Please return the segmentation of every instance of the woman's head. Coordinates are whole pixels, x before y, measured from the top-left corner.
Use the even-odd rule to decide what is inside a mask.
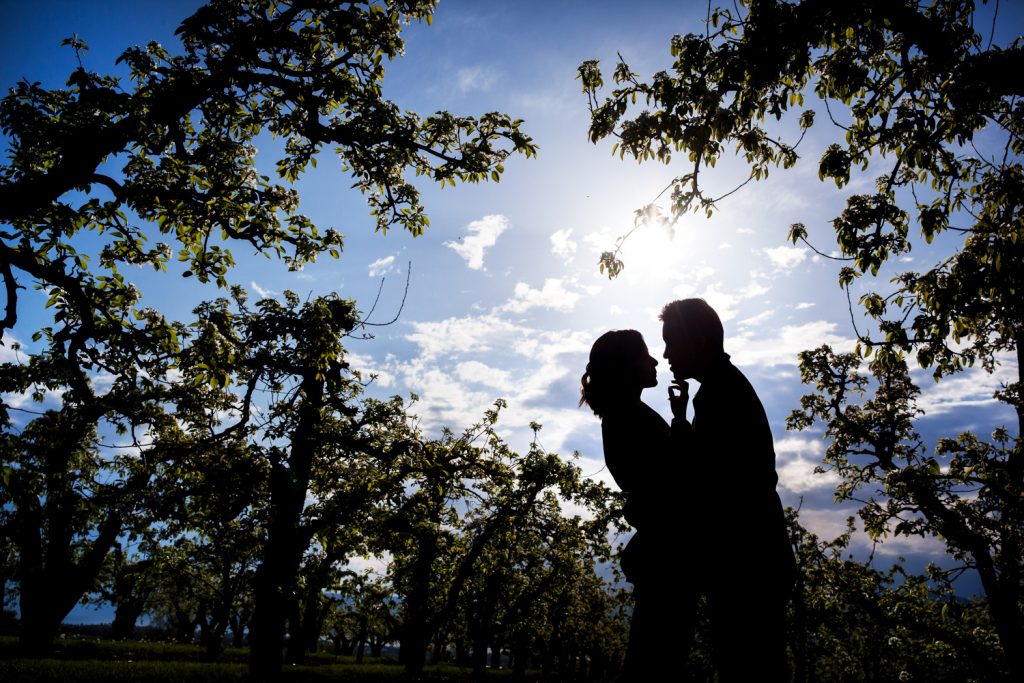
[[[587,405],[599,416],[604,416],[610,406],[625,401],[632,395],[638,395],[643,388],[657,386],[656,370],[657,360],[651,357],[641,334],[635,330],[613,330],[604,334],[595,341],[591,349],[586,371],[581,378],[581,394],[580,405]]]

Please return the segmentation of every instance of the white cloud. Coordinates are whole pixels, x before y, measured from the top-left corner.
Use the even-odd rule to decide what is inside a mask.
[[[780,486],[796,494],[802,494],[817,488],[833,488],[839,481],[838,475],[830,471],[816,473],[814,468],[821,464],[823,455],[823,442],[819,439],[799,437],[785,437],[775,442],[775,450],[780,462],[776,465]]]
[[[699,296],[702,298],[716,311],[723,322],[733,319],[737,315],[736,307],[741,299],[741,295],[719,290],[720,284],[710,284]],[[674,291],[681,296],[685,295],[677,289]]]
[[[491,214],[470,223],[466,228],[470,234],[459,242],[450,241],[444,242],[444,246],[448,247],[465,259],[469,268],[479,270],[483,268],[483,260],[485,251],[495,245],[499,236],[510,227],[509,221],[505,216],[498,214]]]
[[[450,318],[438,321],[412,322],[413,332],[405,338],[418,345],[422,356],[426,358],[462,353],[484,353],[493,350],[495,345],[501,348],[522,331],[522,327],[491,314],[486,314],[481,316],[467,316],[459,318]]]
[[[918,399],[918,405],[929,417],[945,414],[962,407],[990,405],[994,405],[998,403],[993,394],[996,388],[990,377],[984,378],[982,369],[943,379],[937,383],[926,377],[921,383],[922,392]]]
[[[351,556],[345,561],[345,566],[351,570],[359,574],[367,574],[382,578],[386,575],[393,558],[391,554],[387,552],[379,554],[363,556]]]
[[[607,227],[604,227],[599,230],[591,232],[583,236],[583,242],[587,244],[593,253],[600,253],[609,249],[609,246],[614,244],[619,234]]]
[[[14,347],[21,346],[19,340],[8,332],[5,331],[0,339],[0,363],[19,363],[23,360],[20,350]]]
[[[672,290],[673,295],[680,298],[687,298],[696,296],[702,298],[715,309],[722,321],[729,321],[736,317],[738,313],[737,308],[742,301],[758,297],[771,290],[757,279],[762,276],[757,273],[752,274],[752,280],[746,285],[737,289],[729,289],[721,282],[713,282],[704,286],[702,291],[696,288],[700,283],[710,278],[716,272],[711,266],[692,270],[688,275],[689,280],[676,285]]]
[[[116,376],[106,371],[101,371],[89,378],[89,382],[94,392],[98,395],[105,395],[111,390],[116,379]]]
[[[939,382],[933,381],[931,370],[923,370],[914,372],[914,378],[921,390],[917,403],[929,418],[947,414],[959,408],[985,406],[1006,406],[994,398],[994,392],[1003,386],[1016,381],[1018,370],[1016,360],[1011,353],[1002,353],[997,356],[998,365],[992,375],[979,367],[969,368],[956,375],[942,378]]]
[[[832,489],[839,481],[839,477],[832,472],[815,473],[815,468],[821,463],[801,457],[797,457],[777,466],[779,485],[797,494],[802,494],[817,488],[827,488]]]
[[[816,304],[812,302],[801,302],[795,305],[795,310],[805,310],[814,307]]]
[[[495,311],[479,315],[410,323],[413,331],[405,338],[416,345],[413,357],[400,359],[390,354],[382,363],[360,356],[350,359],[354,367],[378,373],[404,390],[417,393],[421,398],[412,409],[427,430],[448,426],[457,431],[479,421],[484,411],[500,396],[510,402],[499,423],[499,431],[514,448],[527,448],[532,436],[527,426],[532,420],[543,423],[542,444],[558,453],[572,434],[587,427],[598,428],[592,415],[578,408],[574,397],[565,395],[566,382],[574,383],[583,366],[594,335],[592,330],[545,330],[512,323]]]
[[[796,325],[788,325],[781,327],[775,337],[759,337],[755,339],[747,331],[726,340],[726,349],[732,356],[736,365],[766,367],[780,365],[796,365],[798,362],[797,353],[829,343],[837,351],[852,351],[854,339],[842,337],[837,331],[836,323],[820,320]]]
[[[394,270],[393,265],[395,261],[395,255],[391,255],[376,260],[368,265],[368,276],[373,277],[382,276]]]
[[[421,358],[399,365],[397,369],[402,381],[403,385],[420,396],[420,400],[416,405],[415,412],[424,418],[425,427],[436,428],[444,425],[458,431],[479,420],[487,407],[499,396],[492,389],[480,390],[471,390],[461,383],[449,372],[437,365],[429,364]]]
[[[819,456],[819,460],[822,454],[821,445],[822,442],[818,439],[795,436],[787,436],[774,441],[774,449],[777,455],[786,457]]]
[[[803,247],[792,246],[781,246],[773,248],[768,248],[764,249],[764,253],[776,268],[782,270],[790,270],[804,261],[807,257],[807,249]]]
[[[42,411],[59,407],[62,403],[62,399],[65,389],[54,389],[33,385],[28,391],[19,394],[7,393],[0,394],[0,399],[10,407],[16,409]],[[41,392],[41,401],[36,401],[33,394],[36,390]],[[34,406],[27,409],[26,406]]]
[[[923,555],[937,559],[949,557],[944,542],[934,537],[904,536],[889,536],[875,546],[875,552],[879,555],[893,557],[907,557],[917,555]],[[871,541],[864,535],[863,545],[868,545]]]
[[[831,508],[802,508],[799,512],[799,521],[802,526],[816,535],[822,540],[830,541],[838,537],[847,531],[846,525],[848,517],[855,516],[855,510],[830,507]]]
[[[561,279],[553,278],[546,278],[542,289],[534,289],[522,281],[516,284],[513,298],[503,305],[499,310],[515,313],[522,313],[533,308],[544,308],[564,312],[570,312],[582,297],[580,293],[568,290]]]
[[[394,385],[395,379],[393,375],[389,371],[378,365],[372,357],[357,353],[351,352],[346,353],[346,360],[353,369],[358,371],[362,374],[364,382],[372,376],[376,385],[386,389]]]
[[[489,90],[496,80],[496,75],[493,70],[480,66],[460,68],[456,74],[456,82],[460,91],[466,93],[475,90]]]
[[[947,556],[943,542],[933,537],[901,537],[890,536],[875,544],[864,531],[855,509],[833,507],[831,508],[802,508],[799,513],[799,520],[802,526],[818,536],[820,540],[830,541],[845,533],[847,520],[851,516],[855,517],[855,528],[850,545],[850,551],[873,552],[877,555],[887,557],[922,555],[937,559]]]
[[[748,299],[758,297],[769,292],[771,290],[767,286],[755,279],[740,291],[740,294],[743,299]]]
[[[252,280],[251,285],[252,289],[259,295],[261,299],[267,299],[275,297],[278,293],[278,292],[269,289],[265,289],[259,285],[256,281]]]
[[[455,373],[462,380],[468,383],[480,384],[498,389],[504,390],[511,384],[511,376],[508,371],[491,367],[481,362],[473,360],[460,363],[455,366]]]
[[[775,315],[775,310],[768,309],[760,313],[737,322],[739,327],[754,327],[771,318]]]
[[[551,234],[550,239],[552,246],[552,253],[558,256],[567,264],[571,263],[577,248],[577,243],[570,238],[573,231],[570,227],[557,231]]]

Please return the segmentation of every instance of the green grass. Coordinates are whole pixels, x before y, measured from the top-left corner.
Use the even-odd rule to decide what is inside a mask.
[[[94,638],[61,638],[52,657],[35,659],[20,657],[17,651],[17,639],[0,636],[0,681],[7,683],[106,683],[194,683],[248,681],[248,649],[228,648],[217,661],[209,661],[205,649],[194,645],[138,641],[113,641]],[[285,683],[398,681],[404,678],[403,668],[393,661],[368,658],[361,664],[356,664],[353,656],[336,656],[325,652],[308,656],[305,664],[284,666],[282,679]],[[456,682],[473,680],[470,670],[445,664],[426,667],[422,680]],[[490,672],[488,678],[503,680],[511,677],[511,671]]]
[[[187,683],[244,682],[248,680],[248,665],[239,663],[142,661],[63,660],[54,659],[13,659],[0,662],[0,679],[7,683],[63,683],[68,681],[78,683]],[[283,683],[399,681],[405,677],[402,668],[393,664],[347,664],[285,666],[282,677]],[[422,681],[468,682],[473,680],[470,670],[445,665],[427,666]],[[497,680],[509,678],[512,672],[492,672],[488,677]]]
[[[192,683],[245,681],[248,668],[244,664],[152,661],[125,661],[34,659],[14,659],[0,662],[0,678],[7,683],[16,683],[72,681],[79,683],[123,682],[172,683]]]

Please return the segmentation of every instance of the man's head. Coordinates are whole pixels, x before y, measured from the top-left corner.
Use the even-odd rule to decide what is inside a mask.
[[[663,322],[663,337],[666,345],[664,356],[668,361],[677,382],[692,378],[700,380],[707,368],[722,356],[724,335],[722,323],[714,309],[703,299],[692,298],[673,301],[663,308],[660,318]]]

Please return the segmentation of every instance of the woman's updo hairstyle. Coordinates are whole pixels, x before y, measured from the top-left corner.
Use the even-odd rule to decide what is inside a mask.
[[[635,361],[646,355],[646,347],[642,336],[637,330],[611,330],[599,337],[592,346],[586,370],[581,379],[581,393],[580,406],[588,405],[597,416],[602,417],[610,405],[624,396],[628,391],[636,376]]]

